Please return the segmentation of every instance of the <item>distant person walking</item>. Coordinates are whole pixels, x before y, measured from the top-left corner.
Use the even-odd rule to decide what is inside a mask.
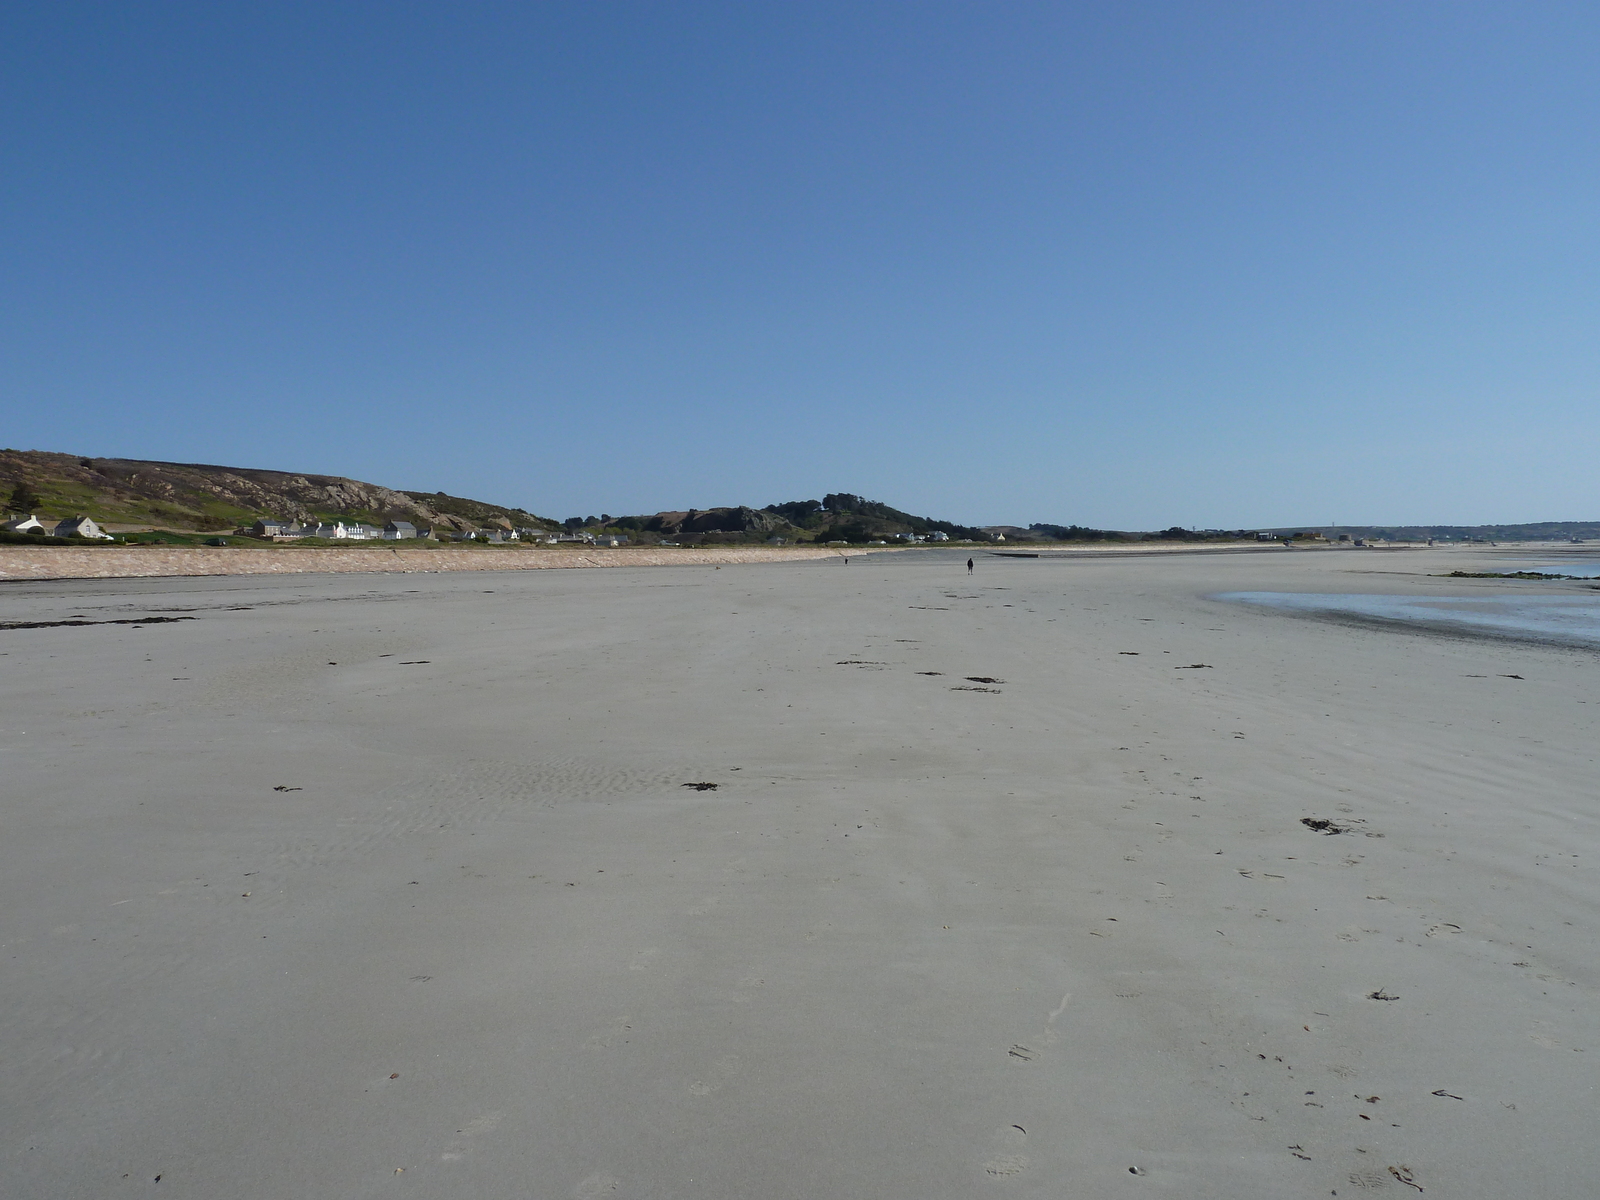
[[[970,556],[966,564],[968,573],[971,574],[974,572],[974,561]]]

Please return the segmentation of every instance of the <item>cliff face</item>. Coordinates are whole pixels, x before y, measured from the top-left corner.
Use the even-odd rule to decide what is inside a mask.
[[[219,466],[118,459],[89,459],[52,452],[4,450],[0,452],[0,504],[9,501],[19,487],[37,497],[37,503],[26,505],[43,516],[64,517],[82,514],[113,524],[143,524],[201,530],[233,528],[266,516],[300,521],[337,518],[381,523],[392,518],[449,529],[468,529],[499,517],[515,525],[553,525],[525,511],[444,496],[405,492],[346,478]]]

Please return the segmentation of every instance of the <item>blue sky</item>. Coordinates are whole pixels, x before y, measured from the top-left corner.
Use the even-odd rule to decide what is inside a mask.
[[[1595,519],[1600,428],[1600,6],[1532,3],[575,3],[12,3],[0,15],[0,443],[23,448],[323,472],[525,506],[550,516],[783,501],[842,489],[962,522],[1070,522],[1124,528]]]

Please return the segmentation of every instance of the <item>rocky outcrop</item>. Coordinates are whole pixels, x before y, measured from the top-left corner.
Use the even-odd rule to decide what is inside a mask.
[[[745,506],[659,513],[645,525],[648,530],[668,535],[721,532],[736,533],[777,534],[792,530],[793,526],[782,517],[772,512],[758,510]]]

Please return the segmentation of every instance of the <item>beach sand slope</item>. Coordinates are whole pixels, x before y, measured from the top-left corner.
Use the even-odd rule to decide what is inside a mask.
[[[4,915],[0,1192],[8,1196],[331,1197],[1185,1197],[1403,1196],[1572,1198],[1600,1191],[1594,1120],[1600,1033],[1594,934],[1600,897],[1595,652],[1335,623],[1208,599],[1243,589],[1450,594],[1493,582],[1429,579],[1421,559],[1285,554],[1051,561],[929,555],[676,569],[6,583],[0,597],[0,910]]]

